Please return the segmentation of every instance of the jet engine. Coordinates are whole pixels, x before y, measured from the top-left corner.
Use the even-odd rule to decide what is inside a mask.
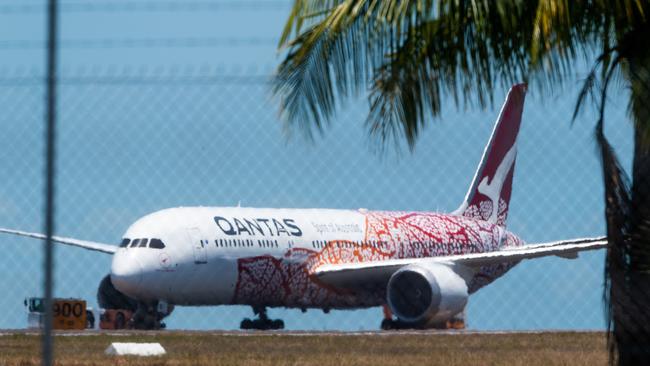
[[[438,324],[445,322],[464,309],[468,298],[468,288],[465,280],[450,267],[442,264],[432,265],[409,265],[399,269],[390,278],[387,287],[387,302],[393,314],[397,316],[400,321],[419,327]]]

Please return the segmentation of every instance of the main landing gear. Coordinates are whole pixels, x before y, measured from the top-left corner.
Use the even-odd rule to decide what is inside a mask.
[[[267,313],[265,307],[253,307],[253,312],[259,317],[255,319],[244,318],[240,324],[240,329],[244,330],[248,330],[252,329],[257,330],[275,330],[284,329],[284,322],[280,319],[276,319],[272,320],[268,318]]]
[[[461,330],[466,328],[465,320],[465,311],[461,312],[445,322],[428,324],[421,324],[405,322],[393,317],[393,315],[388,306],[384,305],[384,318],[381,323],[380,328],[383,330],[400,330],[409,329],[420,330],[427,329],[450,330]]]
[[[393,319],[393,315],[388,305],[383,305],[383,310],[384,318],[381,323],[380,327],[382,330],[405,329],[406,329],[405,325],[398,321],[400,320],[395,320]]]
[[[465,323],[463,319],[458,319],[454,318],[443,323],[435,323],[430,325],[424,326],[416,324],[404,322],[397,319],[383,319],[381,323],[381,330],[402,330],[406,329],[413,330],[432,329],[443,330],[460,330],[465,329]]]
[[[422,328],[418,328],[415,324],[403,322],[398,319],[385,319],[387,318],[383,319],[380,326],[382,330],[393,330],[416,329],[420,329]]]

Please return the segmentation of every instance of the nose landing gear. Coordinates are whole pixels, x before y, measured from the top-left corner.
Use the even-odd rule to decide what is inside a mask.
[[[265,307],[253,307],[254,314],[258,316],[258,318],[252,320],[248,318],[243,319],[240,324],[240,329],[244,330],[248,330],[252,329],[257,330],[275,330],[284,329],[284,322],[280,319],[276,319],[272,320],[268,318],[267,313]]]
[[[173,310],[174,306],[162,301],[155,301],[151,302],[139,302],[138,307],[131,320],[133,329],[152,330],[166,329],[166,325],[162,320],[170,314]]]

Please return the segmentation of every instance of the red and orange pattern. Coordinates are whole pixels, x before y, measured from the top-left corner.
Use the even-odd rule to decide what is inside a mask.
[[[314,269],[324,264],[333,264],[378,261],[390,259],[420,258],[474,253],[491,252],[505,247],[522,246],[523,242],[500,226],[469,217],[423,212],[365,212],[365,233],[363,242],[331,241],[321,251],[302,248],[293,248],[286,251],[283,257],[279,258],[268,255],[238,259],[239,273],[233,303],[272,306],[303,307],[327,306],[337,308],[383,305],[385,297],[383,290],[365,293],[341,290],[323,283],[312,274]],[[471,293],[503,274],[516,262],[482,268],[468,286]]]

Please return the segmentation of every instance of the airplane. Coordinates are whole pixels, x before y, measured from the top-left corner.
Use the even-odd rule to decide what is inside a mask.
[[[284,327],[282,320],[270,320],[266,314],[267,307],[310,309],[354,309],[384,306],[387,315],[381,325],[381,329],[437,327],[462,313],[470,295],[500,277],[522,260],[548,256],[576,258],[578,252],[603,248],[608,244],[605,237],[584,238],[529,245],[505,228],[512,189],[518,136],[526,91],[526,84],[516,84],[509,90],[468,191],[460,207],[452,213],[321,209],[287,209],[232,207],[182,207],[165,209],[141,217],[127,229],[119,246],[56,236],[51,241],[112,255],[110,274],[103,278],[98,290],[98,301],[101,308],[132,308],[137,328],[156,329],[176,305],[250,305],[258,318],[242,320],[241,329],[280,329]],[[43,234],[0,228],[2,233],[45,239]]]

